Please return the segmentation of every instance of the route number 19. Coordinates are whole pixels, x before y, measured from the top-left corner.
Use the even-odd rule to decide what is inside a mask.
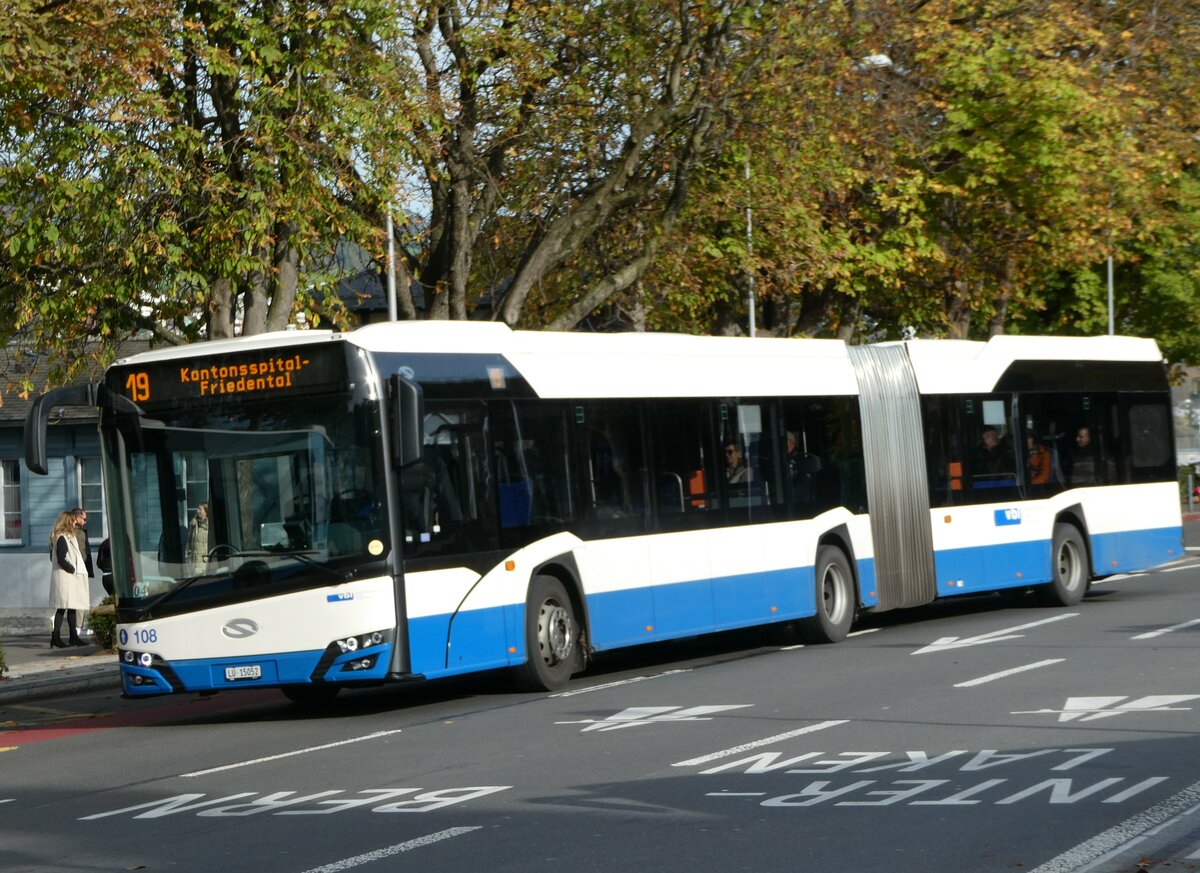
[[[149,400],[150,396],[150,386],[148,374],[145,372],[136,372],[130,374],[126,380],[125,387],[129,393],[131,400],[135,402],[141,402]]]

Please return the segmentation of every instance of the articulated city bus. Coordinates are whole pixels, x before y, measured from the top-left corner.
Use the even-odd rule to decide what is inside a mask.
[[[37,400],[26,424],[27,465],[44,473],[47,418],[54,405],[95,404],[99,409],[124,692],[132,696],[273,686],[297,701],[320,701],[350,687],[506,668],[527,689],[559,689],[599,651],[722,630],[791,622],[812,642],[837,642],[859,615],[1004,589],[1026,590],[1051,606],[1077,603],[1094,577],[1149,568],[1183,555],[1169,392],[1156,343],[1132,338],[995,338],[985,343],[933,339],[852,347],[839,341],[515,332],[498,323],[377,324],[351,333],[298,331],[152,351],[117,362],[98,385],[52,391]]]

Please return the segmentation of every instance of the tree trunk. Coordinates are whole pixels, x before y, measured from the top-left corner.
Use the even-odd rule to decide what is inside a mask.
[[[234,303],[233,284],[231,278],[223,277],[214,281],[211,287],[211,305],[209,337],[213,339],[230,338],[234,336]]]
[[[276,240],[274,248],[274,265],[271,300],[265,326],[266,331],[277,331],[286,329],[290,321],[298,287],[300,254],[294,243],[292,222],[282,221],[278,225]]]

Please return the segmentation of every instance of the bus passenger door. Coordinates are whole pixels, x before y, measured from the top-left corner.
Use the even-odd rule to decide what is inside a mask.
[[[711,402],[699,400],[656,400],[650,427],[656,529],[656,533],[647,538],[653,587],[654,637],[667,638],[710,631],[715,626],[712,570],[710,553],[714,522],[722,518],[720,483],[717,474],[710,424]]]
[[[586,544],[575,553],[588,606],[591,645],[598,650],[650,641],[655,638],[654,610],[647,530],[651,491],[645,459],[641,404],[627,401],[586,401],[573,406],[576,509],[575,531]]]

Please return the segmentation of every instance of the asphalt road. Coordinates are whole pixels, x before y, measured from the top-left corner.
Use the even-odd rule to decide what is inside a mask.
[[[849,641],[833,647],[804,647],[760,633],[729,634],[640,649],[606,659],[558,695],[515,694],[500,676],[349,694],[322,712],[303,712],[272,691],[132,702],[100,693],[9,706],[0,715],[0,832],[0,869],[7,871],[445,871],[612,870],[897,871],[1133,871],[1172,861],[1171,871],[1200,866],[1200,766],[1200,551],[1163,571],[1104,581],[1075,609],[1043,609],[1014,597],[974,598],[870,620]]]

